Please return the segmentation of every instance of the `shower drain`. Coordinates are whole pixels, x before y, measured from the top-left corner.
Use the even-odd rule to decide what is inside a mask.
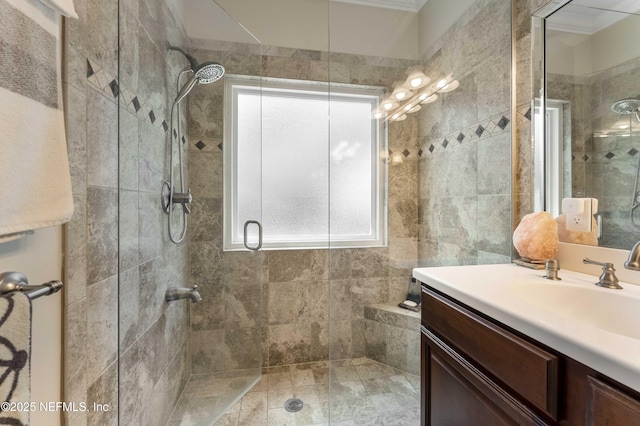
[[[285,410],[292,413],[299,412],[303,407],[303,401],[297,398],[293,398],[288,400],[287,400],[284,405]]]

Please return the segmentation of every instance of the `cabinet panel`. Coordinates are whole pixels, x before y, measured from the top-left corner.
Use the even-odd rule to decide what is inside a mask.
[[[592,377],[588,377],[589,385],[589,401],[587,405],[587,425],[596,425],[619,426],[640,425],[640,401],[629,396],[601,381]]]
[[[438,335],[443,337],[456,348],[502,382],[553,419],[557,418],[558,360],[556,356],[541,349],[437,294],[423,287],[422,306],[423,325]]]
[[[422,379],[426,385],[423,391],[423,424],[435,426],[444,425],[463,425],[472,424],[476,426],[521,425],[541,425],[545,423],[531,411],[508,394],[432,333],[423,328],[422,342],[423,346],[423,355],[426,361]]]

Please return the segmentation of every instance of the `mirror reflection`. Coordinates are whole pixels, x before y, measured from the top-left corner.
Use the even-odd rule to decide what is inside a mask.
[[[546,95],[545,134],[547,145],[545,152],[547,195],[546,209],[556,216],[562,213],[562,198],[597,198],[599,202],[597,217],[601,223],[601,230],[598,240],[600,246],[629,249],[640,239],[640,189],[639,185],[640,163],[640,45],[636,36],[640,31],[640,2],[631,2],[592,0],[573,0],[545,20]],[[542,139],[542,128],[536,128],[536,140]],[[538,111],[538,123],[542,121]]]

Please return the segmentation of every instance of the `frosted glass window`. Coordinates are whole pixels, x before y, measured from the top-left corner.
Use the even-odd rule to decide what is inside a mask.
[[[379,154],[386,151],[386,139],[383,124],[372,117],[371,112],[378,107],[382,93],[380,88],[346,85],[335,87],[312,82],[276,79],[260,79],[244,77],[230,77],[226,79],[225,97],[226,101],[224,153],[225,183],[225,204],[224,237],[226,250],[244,249],[243,241],[244,223],[249,220],[259,220],[263,227],[263,248],[292,248],[381,246],[386,244],[385,180],[386,176],[384,157]],[[249,239],[254,243],[255,235]]]

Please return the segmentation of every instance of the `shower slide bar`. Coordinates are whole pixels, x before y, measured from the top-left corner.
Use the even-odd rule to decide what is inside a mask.
[[[33,300],[39,297],[54,294],[63,288],[63,283],[57,280],[53,280],[40,285],[29,285],[27,277],[23,273],[17,272],[5,272],[0,274],[0,295],[8,294],[14,292],[23,292],[32,300]]]

